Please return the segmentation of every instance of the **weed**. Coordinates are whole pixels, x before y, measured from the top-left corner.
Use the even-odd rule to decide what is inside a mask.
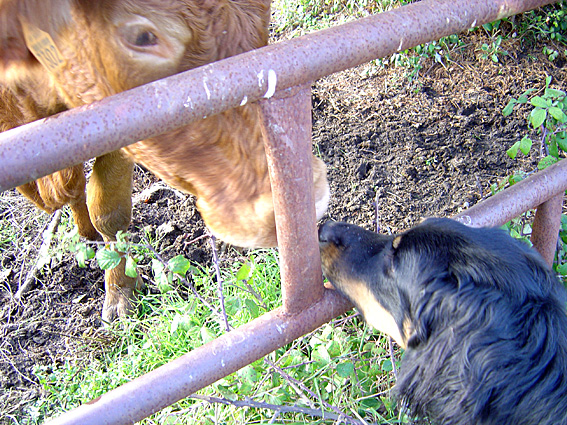
[[[538,169],[543,169],[559,160],[560,156],[560,152],[567,152],[567,115],[563,112],[567,110],[567,100],[566,93],[561,90],[550,88],[551,77],[547,76],[545,83],[545,87],[543,95],[539,96],[534,96],[528,99],[528,95],[532,93],[535,89],[533,88],[529,89],[521,95],[518,99],[512,98],[503,111],[503,115],[507,116],[511,114],[515,105],[528,103],[534,107],[531,111],[528,117],[529,124],[541,134],[540,144],[540,148],[543,158],[538,165]],[[512,159],[516,157],[519,151],[525,155],[529,154],[533,144],[532,140],[526,135],[521,140],[516,142],[507,152]]]
[[[527,118],[528,123],[541,134],[540,143],[540,153],[543,158],[538,162],[538,169],[544,169],[560,160],[561,156],[567,151],[567,102],[567,97],[565,92],[561,90],[550,88],[551,77],[547,76],[545,82],[545,87],[542,95],[529,96],[536,91],[536,88],[530,88],[517,98],[512,98],[502,112],[504,116],[509,116],[513,112],[516,105],[526,104],[533,106]],[[561,218],[561,227],[558,246],[554,268],[563,278],[567,283],[567,265],[563,263],[566,259],[567,227],[567,218],[564,213]],[[528,155],[532,148],[534,142],[525,134],[521,140],[514,143],[506,152],[512,159],[516,158],[519,152]],[[524,239],[531,231],[526,230],[526,224],[522,221],[520,226],[516,223],[508,223],[507,228],[518,237]],[[524,178],[525,174],[511,176],[508,180],[511,185]]]

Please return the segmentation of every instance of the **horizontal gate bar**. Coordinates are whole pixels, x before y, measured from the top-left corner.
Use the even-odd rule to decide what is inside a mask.
[[[525,179],[460,213],[453,217],[464,224],[475,227],[498,226],[502,225],[530,209],[535,208],[556,196],[562,196],[567,189],[567,160],[562,160],[544,170],[533,174]]]
[[[276,88],[280,90],[312,81],[322,77],[402,50],[483,24],[554,2],[550,0],[469,0],[465,2],[450,0],[425,0],[390,11],[288,41],[274,44],[139,87],[105,99],[99,102],[59,114],[0,134],[0,192],[135,142],[179,127],[194,121],[272,94]]]
[[[251,322],[216,339],[152,371],[105,394],[98,398],[71,411],[51,421],[48,425],[77,425],[131,424],[207,386],[268,354],[276,349],[313,330],[349,309],[352,305],[334,291],[326,290],[323,297],[309,308],[298,314],[293,315],[287,314],[280,308],[267,313]]]

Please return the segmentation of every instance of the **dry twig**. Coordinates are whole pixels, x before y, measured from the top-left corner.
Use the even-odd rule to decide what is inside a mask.
[[[48,258],[48,253],[55,230],[61,219],[61,210],[57,210],[54,214],[47,228],[43,233],[43,241],[38,253],[38,257],[34,265],[27,275],[25,280],[16,293],[14,297],[16,300],[20,300],[22,295],[29,290],[35,278],[37,273],[45,263],[45,259]]]

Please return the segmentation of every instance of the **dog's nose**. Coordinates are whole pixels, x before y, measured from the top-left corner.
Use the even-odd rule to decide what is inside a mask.
[[[344,227],[344,223],[340,223],[329,221],[324,223],[319,227],[318,234],[320,243],[331,243],[337,246],[342,246],[341,228]]]

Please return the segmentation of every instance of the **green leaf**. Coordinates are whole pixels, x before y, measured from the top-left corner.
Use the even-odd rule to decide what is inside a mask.
[[[381,403],[374,397],[370,397],[372,398],[366,398],[361,401],[360,404],[361,407],[366,410],[371,409],[377,409],[379,408]]]
[[[534,96],[530,101],[531,104],[535,107],[546,108],[550,106],[550,102],[547,100],[539,96]]]
[[[178,330],[183,331],[185,331],[192,327],[191,326],[192,322],[190,317],[186,315],[182,315],[178,313],[177,313],[171,322],[170,331],[172,334],[176,334]]]
[[[509,157],[513,159],[515,159],[517,155],[520,145],[520,141],[519,141],[515,143],[506,151],[506,152]]]
[[[565,114],[560,108],[556,107],[550,107],[549,110],[549,114],[558,121],[562,123],[564,123],[566,120],[566,116]]]
[[[123,231],[118,231],[116,235],[115,249],[120,252],[127,252],[129,249],[130,244],[129,244],[128,240],[129,234]]]
[[[129,254],[126,258],[125,273],[128,277],[135,278],[137,277],[137,269],[136,271],[137,264],[136,260],[131,256]]]
[[[337,365],[336,367],[337,373],[340,377],[347,378],[353,376],[354,376],[354,367],[352,363],[350,362],[346,362],[348,363],[342,363]]]
[[[313,356],[315,360],[324,365],[326,365],[330,363],[331,362],[331,358],[326,347],[323,345],[319,345],[315,351],[314,350]]]
[[[251,383],[254,383],[258,381],[258,372],[251,366],[247,366],[237,371],[237,375],[244,380]]]
[[[219,384],[218,386],[217,384],[217,389],[222,396],[227,399],[231,401],[234,401],[238,399],[238,396],[232,391],[227,387]]]
[[[545,90],[545,94],[543,95],[555,98],[560,98],[566,96],[566,94],[564,91],[555,89],[547,88]]]
[[[190,261],[182,255],[178,255],[168,260],[168,268],[174,273],[184,276],[191,267]]]
[[[92,247],[88,246],[84,243],[78,243],[75,247],[76,252],[75,256],[78,263],[79,267],[83,268],[86,267],[86,261],[91,259],[95,257],[95,252]]]
[[[245,301],[244,302],[252,317],[253,318],[257,318],[259,315],[259,308],[258,306],[253,300],[249,299],[245,299]]]
[[[508,181],[511,186],[523,180],[527,177],[527,174],[521,171],[520,171],[518,172],[517,172],[508,177]]]
[[[217,337],[216,336],[213,331],[208,328],[204,326],[203,326],[200,331],[203,344],[205,344],[215,339]]]
[[[560,149],[567,152],[567,132],[560,132],[556,134],[556,140],[558,145]]]
[[[545,109],[537,108],[530,113],[530,123],[531,121],[533,127],[537,129],[538,128],[542,125],[545,120],[547,115],[547,111]]]
[[[531,149],[533,143],[531,139],[527,136],[525,136],[520,140],[519,144],[519,148],[524,155],[528,155]]]
[[[552,139],[549,145],[549,154],[554,157],[557,158],[559,157],[559,150],[557,144],[557,142],[553,139]]]
[[[152,269],[156,282],[158,288],[161,293],[166,293],[172,290],[171,284],[173,280],[172,274],[166,272],[165,267],[160,261],[156,259],[152,259],[151,266],[152,264]]]
[[[108,270],[113,269],[118,266],[121,260],[121,256],[119,252],[106,248],[102,248],[97,251],[96,255],[96,259],[98,264],[100,268],[104,270]]]
[[[545,169],[546,168],[551,165],[556,164],[554,163],[558,162],[558,159],[552,156],[549,155],[544,158],[538,163],[538,169],[541,170]]]
[[[557,266],[557,272],[564,276],[567,275],[567,264],[562,264]]]
[[[509,116],[513,111],[514,106],[519,102],[516,99],[512,98],[505,107],[502,111],[503,116]]]
[[[391,372],[393,369],[392,365],[391,360],[387,359],[382,364],[382,368],[381,366],[382,371],[389,372]]]
[[[337,357],[342,354],[341,353],[341,348],[340,344],[336,341],[335,340],[331,340],[327,345],[327,349],[331,357]]]
[[[249,279],[251,269],[250,265],[247,263],[243,264],[242,264],[238,271],[236,275],[236,278],[237,282],[241,281],[245,281]]]

